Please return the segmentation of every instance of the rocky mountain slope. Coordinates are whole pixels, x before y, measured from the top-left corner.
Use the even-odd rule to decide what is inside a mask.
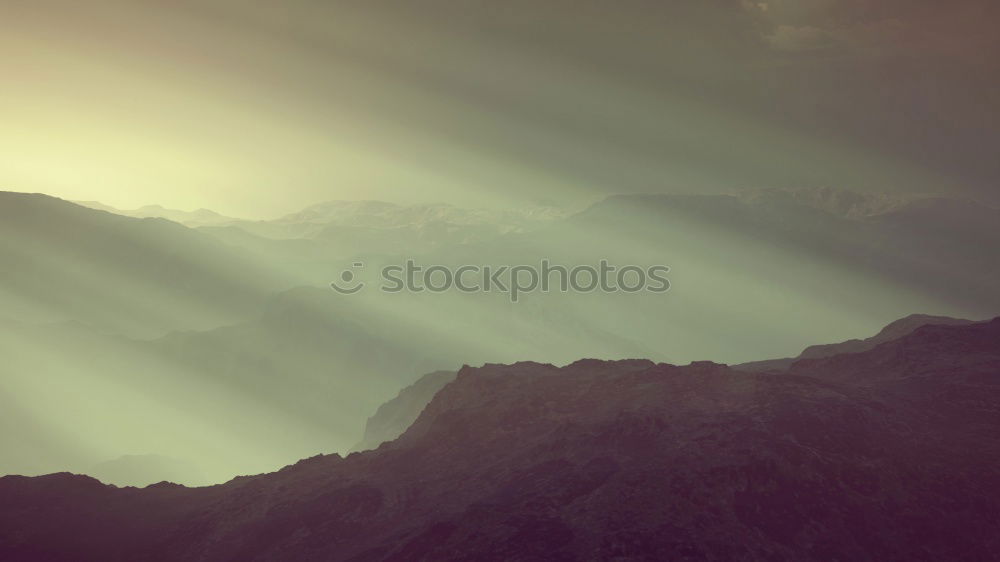
[[[193,489],[161,484],[142,489],[106,487],[91,479],[67,474],[0,478],[0,558],[7,560],[615,560],[992,560],[1000,549],[1000,321],[959,326],[926,326],[864,352],[800,361],[789,374],[754,374],[707,362],[678,366],[638,361],[580,361],[563,368],[533,363],[463,368],[434,398],[403,436],[375,451],[307,459],[273,474],[239,478],[224,485]]]
[[[376,448],[383,443],[395,439],[409,428],[438,391],[455,378],[456,373],[452,371],[436,371],[422,376],[413,384],[401,390],[396,397],[381,405],[372,417],[367,420],[362,440],[351,451],[362,451]]]

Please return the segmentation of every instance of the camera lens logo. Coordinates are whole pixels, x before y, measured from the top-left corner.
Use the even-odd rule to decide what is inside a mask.
[[[359,281],[355,282],[355,274],[352,269],[360,269],[364,267],[363,262],[354,262],[351,269],[345,269],[340,276],[341,282],[334,281],[330,283],[331,287],[339,293],[344,294],[353,294],[359,291],[365,286],[365,282]]]

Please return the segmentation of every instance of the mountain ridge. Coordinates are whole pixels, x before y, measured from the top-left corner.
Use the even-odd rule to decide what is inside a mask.
[[[1000,522],[1000,424],[993,413],[1000,403],[1000,320],[960,326],[927,326],[865,352],[800,362],[795,374],[749,374],[707,361],[686,365],[583,361],[562,368],[536,363],[464,367],[431,401],[407,433],[375,451],[308,458],[271,474],[240,478],[223,485],[194,489],[156,484],[141,490],[109,488],[87,478],[62,475],[0,478],[0,554],[10,560],[209,559],[281,560],[548,559],[614,558],[629,559],[872,560],[883,559],[940,560],[961,555],[987,559],[1000,543],[993,531]],[[845,362],[866,373],[906,372],[921,364],[919,386],[909,377],[888,376],[872,387],[872,377],[829,379]],[[108,507],[95,515],[86,508],[98,500]],[[140,508],[147,515],[131,521]]]
[[[804,349],[798,356],[778,359],[756,361],[733,365],[738,369],[759,372],[771,370],[786,370],[800,359],[818,358],[850,353],[856,353],[869,350],[880,344],[905,336],[920,327],[928,324],[943,325],[962,325],[974,323],[974,321],[949,317],[923,314],[913,314],[890,323],[885,326],[875,335],[862,339],[852,339],[837,343],[811,345]]]
[[[133,218],[88,208],[47,195],[0,192],[0,234],[18,243],[0,248],[0,267],[3,271],[5,314],[15,319],[44,322],[79,320],[106,330],[149,338],[174,329],[204,328],[222,325],[247,313],[269,292],[286,286],[281,276],[260,266],[252,257],[205,234],[161,218]],[[194,321],[179,318],[182,312]]]

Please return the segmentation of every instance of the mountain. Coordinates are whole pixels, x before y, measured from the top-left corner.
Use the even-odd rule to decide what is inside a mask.
[[[126,455],[97,464],[86,471],[88,475],[97,478],[103,483],[124,486],[144,487],[153,484],[166,481],[173,482],[182,482],[188,485],[207,485],[208,481],[203,473],[192,463],[161,455],[145,454],[143,455]]]
[[[801,374],[829,381],[849,384],[860,387],[874,387],[898,390],[918,386],[940,384],[940,388],[948,388],[951,394],[945,395],[926,394],[925,398],[937,408],[946,407],[948,401],[962,394],[972,397],[971,411],[990,408],[993,378],[998,372],[994,361],[1000,341],[996,336],[1000,331],[1000,318],[984,323],[949,325],[926,325],[899,339],[881,344],[866,352],[800,360],[793,364],[790,373]],[[976,403],[978,392],[982,402]]]
[[[124,211],[98,201],[94,201],[86,200],[88,201],[79,200],[77,201],[69,201],[75,204],[92,209],[120,215],[126,215],[127,211]]]
[[[367,421],[363,440],[351,450],[360,451],[377,448],[381,443],[393,440],[404,432],[409,427],[438,391],[454,378],[454,372],[442,371],[425,375],[412,385],[401,390],[397,397],[381,405],[375,414]],[[913,314],[889,324],[874,336],[862,340],[854,339],[837,344],[824,344],[807,347],[798,357],[769,360],[733,365],[733,369],[754,372],[786,370],[799,359],[827,357],[870,350],[880,344],[898,339],[925,325],[968,325],[973,321],[945,317],[917,314]]]
[[[606,326],[627,326],[636,339],[679,361],[709,358],[735,364],[764,356],[787,357],[818,341],[841,341],[855,334],[872,331],[917,309],[939,316],[979,319],[1000,315],[1000,291],[994,281],[1000,274],[1000,210],[974,202],[936,197],[903,197],[864,195],[844,190],[760,190],[727,195],[616,195],[532,235],[469,248],[465,257],[489,263],[531,263],[545,257],[576,263],[593,263],[605,258],[615,264],[670,265],[670,293],[660,295],[594,296],[593,301],[615,302],[614,306],[584,310]]]
[[[323,286],[355,262],[364,262],[371,281],[382,266],[414,259],[419,265],[537,265],[543,260],[569,268],[607,261],[619,267],[669,265],[671,288],[668,294],[589,292],[585,295],[535,292],[514,308],[497,303],[487,316],[509,317],[546,338],[562,337],[564,331],[603,332],[616,341],[610,354],[600,350],[592,354],[605,358],[640,356],[685,361],[708,357],[734,364],[761,357],[787,357],[818,341],[839,341],[854,334],[865,333],[916,309],[936,315],[980,319],[1000,314],[1000,292],[992,281],[1000,274],[1000,259],[993,249],[1000,245],[1000,210],[960,199],[857,193],[841,188],[751,190],[719,195],[623,195],[610,197],[572,215],[546,205],[503,211],[468,210],[446,205],[402,205],[373,201],[328,201],[272,221],[243,221],[197,229],[298,285]],[[442,309],[456,311],[455,323],[465,321],[465,296],[451,293],[435,296]],[[587,350],[557,356],[531,355],[534,360],[563,363]],[[401,298],[371,299],[378,308],[397,306]],[[514,355],[506,358],[478,357],[474,361],[507,361],[530,357]],[[546,318],[559,318],[560,326],[541,325]]]
[[[134,210],[126,212],[128,216],[132,216],[140,218],[153,217],[163,218],[193,228],[208,226],[218,226],[228,224],[238,220],[231,217],[224,216],[212,210],[203,208],[192,211],[185,211],[165,208],[159,205],[147,205]]]
[[[865,276],[874,283],[891,283],[899,292],[910,291],[949,306],[965,309],[973,316],[990,315],[1000,312],[1000,294],[992,280],[1000,273],[1000,259],[994,250],[1000,245],[1000,210],[977,202],[937,197],[900,198],[882,195],[863,195],[845,190],[767,190],[730,195],[647,195],[610,197],[575,218],[589,225],[617,223],[631,225],[629,229],[663,240],[700,237],[710,238],[721,251],[733,253],[734,248],[768,249],[792,256],[807,256],[815,264],[829,263],[834,269]],[[735,264],[753,269],[753,264],[732,255]],[[828,297],[839,293],[838,287],[827,287]],[[688,232],[675,232],[675,226],[683,226]]]
[[[233,226],[253,235],[273,239],[335,239],[339,234],[348,233],[359,236],[381,231],[405,232],[425,237],[435,233],[451,235],[454,241],[460,241],[476,235],[483,237],[511,232],[524,232],[565,216],[566,212],[551,206],[531,206],[515,209],[467,209],[445,204],[425,204],[403,205],[380,201],[342,201],[338,200],[311,205],[299,211],[271,220],[235,220],[202,226]]]
[[[269,424],[294,434],[275,446],[260,438],[259,433],[239,431],[241,441],[269,450],[268,458],[295,458],[318,451],[346,451],[357,444],[357,436],[367,417],[388,397],[423,373],[451,369],[466,363],[512,361],[519,357],[559,360],[588,351],[612,355],[616,349],[629,350],[628,343],[596,328],[572,327],[571,321],[552,314],[525,323],[523,315],[533,310],[529,303],[520,315],[513,314],[508,301],[487,295],[447,298],[437,295],[400,295],[386,302],[384,294],[343,296],[329,289],[302,287],[278,294],[267,301],[260,314],[236,324],[207,331],[175,333],[140,345],[147,363],[166,366],[164,378],[187,381],[193,388],[214,387],[228,389],[234,397],[258,405],[241,414],[234,408],[226,425],[236,425],[262,408],[269,409]],[[387,413],[421,398],[426,402],[448,375],[432,373],[425,382],[403,392]],[[377,415],[367,424],[371,439],[391,440],[410,424]],[[206,421],[211,420],[212,403],[197,409]],[[393,414],[414,419],[420,410],[406,414],[404,409]]]
[[[164,219],[137,219],[94,210],[45,195],[0,192],[0,233],[6,243],[0,249],[0,298],[6,318],[28,322],[80,321],[105,331],[150,338],[176,329],[204,329],[228,323],[254,310],[268,293],[287,286],[281,275],[258,263],[238,249],[226,246],[213,238]]]
[[[799,361],[793,374],[754,374],[705,361],[679,366],[638,361],[580,361],[562,368],[536,363],[465,367],[432,400],[402,437],[371,452],[308,458],[272,474],[238,478],[224,485],[192,489],[162,484],[143,489],[117,488],[71,474],[0,478],[0,556],[5,560],[584,560],[914,560],[997,559],[1000,501],[1000,318],[979,324],[926,326],[864,352]]]
[[[455,378],[456,373],[452,371],[436,371],[423,376],[411,385],[401,390],[396,397],[381,405],[372,417],[367,420],[362,440],[351,451],[361,451],[378,448],[382,443],[394,440],[409,428],[438,391]]]
[[[872,349],[878,345],[904,336],[925,325],[963,325],[972,323],[972,321],[941,316],[914,314],[888,324],[874,336],[863,339],[853,339],[834,344],[822,344],[809,346],[796,357],[757,361],[735,365],[734,368],[747,371],[760,372],[771,370],[783,370],[788,368],[799,359],[828,357],[841,354],[856,353]]]
[[[99,462],[136,452],[196,460],[209,481],[220,482],[238,473],[271,471],[290,460],[324,451],[349,451],[374,410],[422,373],[469,364],[535,361],[562,365],[583,356],[611,359],[634,357],[682,363],[703,358],[737,364],[753,358],[790,356],[817,341],[840,341],[855,334],[868,334],[912,309],[972,318],[989,317],[994,284],[979,293],[967,274],[995,268],[989,207],[973,211],[965,201],[861,195],[839,190],[771,190],[734,196],[615,196],[569,218],[546,215],[523,230],[507,229],[506,218],[443,206],[406,206],[370,203],[321,205],[288,221],[327,228],[331,221],[365,236],[279,240],[255,236],[235,226],[192,229],[163,219],[121,217],[41,196],[11,194],[0,197],[6,232],[0,298],[4,305],[0,325],[2,448],[0,473],[39,474],[60,470],[87,472]],[[380,266],[410,257],[422,264],[538,264],[543,258],[568,267],[609,259],[616,265],[670,265],[671,290],[665,294],[589,291],[532,291],[514,304],[505,293],[383,293],[374,287]],[[317,286],[275,292],[294,285],[324,286],[349,264],[357,251],[369,289],[348,297]],[[923,273],[891,277],[901,255],[890,250],[915,227],[922,233],[927,255],[903,262]],[[430,225],[487,228],[485,237],[431,236]],[[386,440],[406,426],[404,419],[375,440]],[[939,230],[942,247],[926,241]],[[954,264],[973,258],[972,265],[955,270]]]
[[[89,208],[135,218],[162,218],[193,228],[203,228],[211,232],[217,229],[238,229],[247,234],[277,240],[289,239],[334,238],[341,232],[371,233],[378,230],[396,230],[414,233],[439,231],[458,235],[458,239],[478,234],[482,236],[526,231],[565,217],[567,212],[551,204],[541,203],[510,209],[467,209],[445,204],[423,204],[403,205],[380,201],[354,200],[336,200],[311,205],[299,211],[271,220],[249,220],[225,216],[209,209],[186,211],[168,208],[153,204],[130,210],[119,209],[96,201],[77,201],[73,203]]]
[[[5,382],[0,393],[0,444],[0,473],[39,474],[66,469],[102,477],[108,473],[97,464],[137,451],[157,454],[159,458],[197,459],[201,475],[192,480],[178,476],[193,473],[174,471],[172,481],[188,484],[225,481],[240,473],[274,470],[291,460],[323,451],[346,450],[356,441],[366,417],[389,395],[421,373],[462,362],[428,359],[449,344],[406,327],[390,312],[369,311],[360,300],[345,299],[331,290],[300,288],[267,299],[243,321],[210,330],[174,332],[159,338],[139,340],[103,333],[81,323],[39,325],[0,321],[0,377]],[[137,467],[134,473],[161,473],[160,469]],[[148,459],[127,456],[131,465]],[[123,483],[117,476],[106,482]]]
[[[123,210],[95,201],[73,201],[78,205],[115,214],[137,218],[162,218],[193,228],[213,226],[222,226],[242,220],[222,215],[209,209],[199,209],[192,211],[186,211],[166,208],[160,205],[148,205],[132,210]]]
[[[329,289],[302,287],[267,297],[256,310],[234,324],[206,330],[188,330],[142,341],[105,333],[81,323],[39,325],[0,321],[0,376],[5,382],[0,394],[0,473],[43,474],[61,469],[89,474],[97,463],[137,451],[197,461],[204,478],[179,483],[222,482],[242,473],[271,471],[294,459],[325,451],[346,451],[356,445],[366,419],[386,400],[423,373],[475,362],[507,362],[521,357],[559,362],[585,352],[610,355],[643,352],[611,333],[586,326],[574,326],[573,317],[562,316],[535,303],[522,303],[516,316],[505,296],[475,295],[444,299],[442,295],[396,295],[383,301],[383,294],[343,296]],[[420,410],[411,417],[382,440],[396,437]]]
[[[386,229],[406,227],[424,228],[434,224],[453,229],[475,226],[484,226],[496,232],[522,231],[540,223],[562,218],[565,212],[550,206],[532,206],[521,209],[499,210],[475,209],[465,209],[445,204],[400,205],[378,201],[332,201],[314,205],[270,222],[276,225],[298,225],[307,224],[319,226],[312,234],[320,237],[327,227],[372,227]]]
[[[565,217],[567,212],[555,207],[538,205],[515,209],[466,209],[444,204],[401,205],[378,201],[332,201],[309,206],[302,210],[273,220],[257,221],[234,221],[226,224],[206,225],[202,230],[227,242],[280,261],[295,261],[300,265],[333,257],[348,259],[355,257],[392,256],[412,257],[430,251],[489,240],[506,234],[531,232]]]
[[[925,325],[953,325],[957,326],[969,324],[973,321],[947,317],[918,314],[914,314],[893,322],[889,324],[874,336],[861,340],[850,340],[837,344],[824,344],[807,347],[801,354],[799,358],[812,358],[827,357],[847,353],[856,353],[874,348],[883,343],[900,338]]]

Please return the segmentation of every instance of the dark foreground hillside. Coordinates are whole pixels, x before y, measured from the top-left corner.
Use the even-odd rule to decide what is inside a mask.
[[[219,487],[189,489],[164,483],[143,489],[109,487],[87,477],[68,475],[0,478],[0,560],[277,560],[1000,560],[1000,318],[990,322],[960,326],[928,326],[860,353],[798,361],[787,373],[749,374],[708,362],[681,367],[638,361],[608,362],[584,360],[563,368],[527,363],[462,369],[399,439],[364,453],[306,459],[277,473],[237,479]]]

